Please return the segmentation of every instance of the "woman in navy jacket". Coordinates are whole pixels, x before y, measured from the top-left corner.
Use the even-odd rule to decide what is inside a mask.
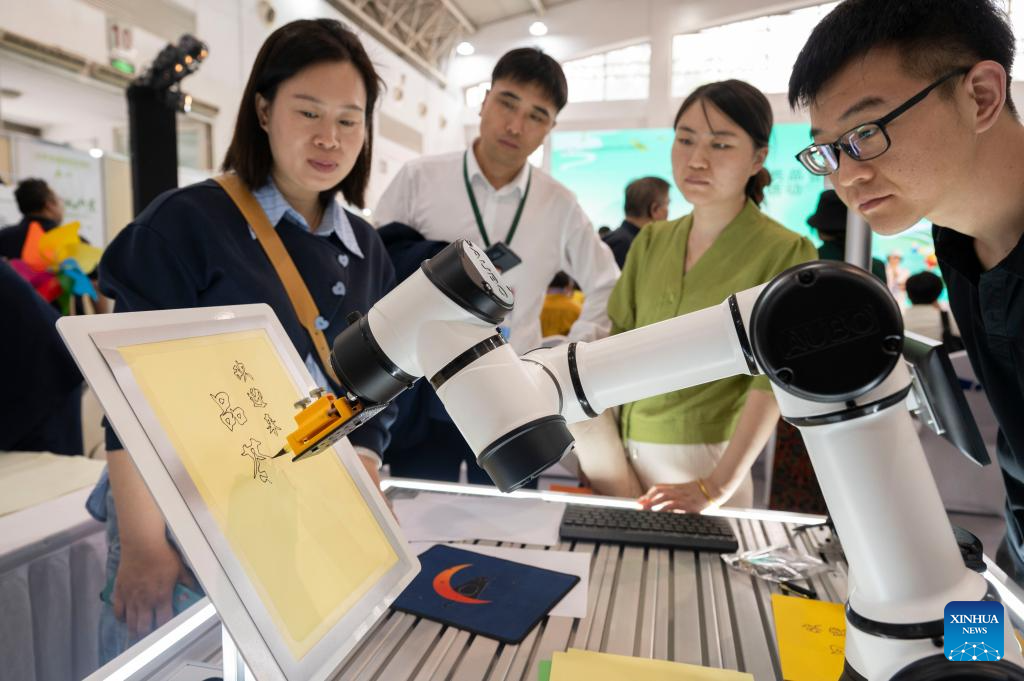
[[[351,205],[362,206],[371,168],[373,111],[382,85],[358,37],[335,20],[292,21],[269,36],[257,56],[241,102],[234,135],[222,169],[237,174],[254,194],[298,269],[319,310],[318,325],[330,340],[345,327],[349,312],[365,312],[394,285],[394,270],[378,236],[368,223],[343,209],[338,193]],[[285,289],[251,228],[225,191],[211,180],[158,196],[109,246],[100,265],[100,289],[115,301],[116,312],[254,303],[270,304],[313,375],[324,387],[339,388],[328,380],[310,338],[294,312]],[[108,428],[109,485],[103,480],[90,499],[90,512],[107,521],[109,542],[106,586],[100,628],[100,662],[108,661],[202,593],[166,531],[161,514],[113,432]],[[394,412],[386,411],[349,437],[374,480]]]

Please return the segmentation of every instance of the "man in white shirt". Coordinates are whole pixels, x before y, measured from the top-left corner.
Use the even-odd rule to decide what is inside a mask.
[[[519,354],[541,345],[540,315],[548,283],[561,270],[576,280],[586,297],[582,312],[569,335],[570,340],[592,340],[606,336],[611,327],[606,312],[607,300],[620,272],[610,250],[604,245],[572,193],[546,173],[529,165],[527,160],[554,127],[556,117],[567,101],[567,84],[561,68],[554,59],[535,48],[520,48],[503,55],[494,68],[491,87],[481,107],[480,135],[468,150],[417,159],[406,164],[380,199],[375,215],[379,226],[398,221],[412,227],[426,239],[449,242],[464,237],[486,248],[501,242],[522,261],[503,270],[502,276],[515,292],[515,309],[505,321],[510,343]]]
[[[504,258],[502,276],[515,292],[515,310],[505,319],[503,331],[518,354],[541,346],[540,316],[547,286],[557,272],[564,271],[577,281],[586,296],[581,315],[570,330],[570,340],[595,340],[608,334],[610,325],[605,306],[620,272],[610,249],[604,245],[571,192],[544,172],[529,165],[527,160],[554,127],[556,117],[567,101],[567,83],[559,63],[536,48],[519,48],[504,55],[493,69],[491,87],[482,104],[479,136],[468,150],[418,159],[404,166],[379,201],[375,214],[379,227],[396,221],[412,228],[429,241],[451,242],[464,237],[487,249],[502,244],[515,254]],[[491,482],[437,400],[426,387],[418,387],[399,397],[399,414],[385,458],[393,475],[458,481],[460,467],[465,460],[469,482]]]

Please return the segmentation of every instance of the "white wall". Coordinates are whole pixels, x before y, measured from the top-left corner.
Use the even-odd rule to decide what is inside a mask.
[[[113,86],[96,85],[83,77],[78,78],[54,68],[44,68],[26,58],[0,53],[0,87],[22,94],[15,99],[0,98],[0,115],[4,120],[27,125],[43,130],[46,137],[51,140],[70,143],[83,150],[95,146],[106,149],[114,149],[114,127],[118,124],[122,125],[126,115],[126,106],[123,92]]]
[[[238,105],[250,67],[265,37],[278,26],[298,18],[332,17],[345,21],[344,17],[323,0],[275,0],[276,17],[273,25],[266,25],[259,15],[256,0],[174,0],[195,15],[196,34],[210,46],[210,56],[197,73],[183,81],[184,90],[195,97],[218,107],[220,112],[213,122],[213,158],[218,165],[231,139]],[[452,87],[446,91],[407,64],[377,41],[357,30],[389,89],[382,99],[380,111],[415,129],[423,139],[422,152],[433,153],[463,146],[463,132],[459,122],[462,112],[461,90]],[[0,0],[0,28],[102,63],[108,63],[105,13],[84,0]],[[46,123],[45,136],[60,141],[95,138],[107,149],[113,135],[96,120],[76,120],[74,87],[68,84],[65,92],[53,91],[50,97],[55,111],[64,111],[63,121]],[[138,66],[146,66],[167,42],[138,27],[134,29]],[[367,202],[372,206],[398,168],[395,163],[375,164]],[[390,158],[405,156],[400,149],[391,149]],[[61,79],[47,83],[51,89],[61,88]],[[120,94],[107,92],[106,97],[116,99]],[[378,145],[387,150],[387,142],[381,141]],[[125,109],[120,125],[126,124]],[[442,117],[449,123],[441,127]]]

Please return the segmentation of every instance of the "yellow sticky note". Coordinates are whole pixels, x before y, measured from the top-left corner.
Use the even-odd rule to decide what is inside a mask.
[[[777,639],[783,676],[788,681],[816,681],[839,678],[842,674],[845,655],[845,640],[846,624],[843,604],[772,594],[772,601]]]
[[[288,456],[272,459],[293,427],[294,406],[299,394],[265,331],[257,330],[122,347],[118,349],[130,369],[181,463],[168,466],[172,471],[183,465],[208,512],[225,538],[296,659],[303,656],[399,559],[351,478],[332,451],[294,464]]]
[[[566,652],[554,652],[552,659],[550,681],[621,681],[625,679],[642,679],[646,681],[755,681],[751,674],[731,670],[719,669],[666,661],[571,649]]]

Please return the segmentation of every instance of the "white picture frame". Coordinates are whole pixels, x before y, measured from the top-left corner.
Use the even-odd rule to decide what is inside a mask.
[[[260,304],[70,317],[59,319],[57,326],[74,359],[97,396],[111,424],[151,492],[177,542],[251,671],[262,681],[314,681],[331,678],[354,647],[419,571],[419,562],[404,539],[393,516],[346,438],[319,456],[336,456],[398,559],[302,656],[293,655],[253,582],[215,520],[138,385],[133,383],[132,369],[118,358],[121,347],[250,331],[264,331],[299,395],[305,395],[316,385],[270,306]],[[293,430],[294,422],[283,427]]]

